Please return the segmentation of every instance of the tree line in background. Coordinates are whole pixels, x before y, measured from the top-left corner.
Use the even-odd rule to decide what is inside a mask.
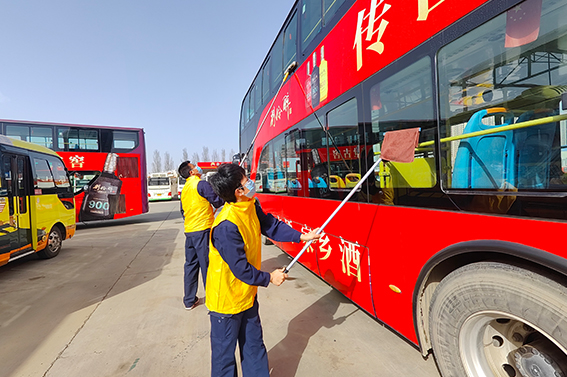
[[[214,148],[210,154],[208,147],[203,147],[201,154],[194,152],[190,158],[186,147],[182,151],[181,163],[188,160],[193,163],[214,161],[227,162],[232,160],[232,156],[236,153],[232,148],[227,156],[225,149],[221,149],[220,153]],[[161,154],[158,150],[154,150],[153,155],[152,167],[151,172],[161,172],[165,171],[176,170],[179,164],[176,164],[168,151],[163,154],[163,160]]]

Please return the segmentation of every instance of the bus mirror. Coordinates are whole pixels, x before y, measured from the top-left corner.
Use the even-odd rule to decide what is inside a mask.
[[[567,110],[567,92],[563,92],[561,96],[562,110]]]
[[[244,154],[237,153],[232,156],[232,163],[235,164],[239,165],[241,161],[242,157],[244,157]]]

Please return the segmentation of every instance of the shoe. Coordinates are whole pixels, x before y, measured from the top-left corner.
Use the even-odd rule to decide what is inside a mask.
[[[200,299],[196,297],[196,300],[192,306],[188,307],[186,305],[185,309],[187,310],[191,310],[195,308],[199,305],[201,304],[201,303]]]

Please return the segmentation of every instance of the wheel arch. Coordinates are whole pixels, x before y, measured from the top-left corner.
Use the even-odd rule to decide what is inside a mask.
[[[57,227],[60,231],[61,232],[62,240],[64,240],[68,237],[67,236],[66,228],[63,223],[59,222],[56,222],[53,226],[53,227]]]
[[[544,273],[546,277],[556,280],[563,280],[560,278],[567,278],[567,261],[563,258],[540,249],[516,243],[497,240],[478,240],[458,243],[450,246],[440,251],[428,260],[421,270],[416,283],[413,295],[413,311],[414,327],[422,355],[426,356],[432,349],[428,331],[429,325],[429,308],[434,291],[441,280],[454,270],[469,264],[484,261],[496,261],[511,264],[540,273]]]

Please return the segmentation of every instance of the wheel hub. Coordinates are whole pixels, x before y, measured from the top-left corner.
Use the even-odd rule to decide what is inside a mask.
[[[532,377],[564,377],[564,373],[562,371],[550,355],[539,350],[535,347],[531,345],[525,345],[514,351],[513,356],[516,369],[520,372],[521,376]]]

